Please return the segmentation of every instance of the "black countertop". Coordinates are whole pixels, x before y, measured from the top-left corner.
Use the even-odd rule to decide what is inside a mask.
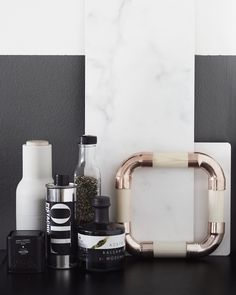
[[[0,271],[0,295],[11,294],[39,294],[44,295],[69,294],[92,295],[120,295],[133,294],[138,295],[175,294],[182,295],[180,294],[193,295],[212,294],[216,295],[221,294],[236,294],[236,256],[226,257],[208,257],[194,260],[172,259],[139,260],[133,257],[127,257],[125,270],[121,271],[106,273],[87,273],[79,269],[65,270],[54,270],[48,269],[45,273],[39,274],[8,274],[6,264],[6,251],[0,251],[0,260],[1,264]]]

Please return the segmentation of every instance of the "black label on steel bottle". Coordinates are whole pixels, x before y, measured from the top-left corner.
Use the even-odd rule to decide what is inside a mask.
[[[75,218],[76,218],[76,203],[75,199],[76,197],[76,186],[73,184],[69,184],[69,177],[64,175],[56,175],[55,184],[47,184],[47,199],[46,203],[47,225],[47,257],[48,265],[54,268],[64,269],[73,267],[76,263],[76,250],[77,246],[76,239],[76,233],[75,228],[76,222]]]
[[[72,244],[73,240],[72,229],[74,229],[73,218],[72,214],[74,209],[73,207],[73,203],[69,202],[64,203],[46,202],[47,213],[47,217],[48,223],[47,232],[50,238],[50,252],[54,254],[61,255],[70,255]]]

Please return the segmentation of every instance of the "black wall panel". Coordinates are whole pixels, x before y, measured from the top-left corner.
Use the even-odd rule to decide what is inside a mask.
[[[15,227],[15,192],[16,186],[21,177],[21,145],[28,139],[48,139],[53,145],[53,172],[59,172],[72,174],[77,160],[77,137],[84,132],[84,87],[85,61],[83,56],[0,56],[0,248],[5,248],[5,238],[8,232]],[[216,142],[226,141],[232,143],[232,250],[236,252],[236,218],[233,217],[236,210],[236,202],[234,198],[236,187],[234,180],[236,176],[236,56],[196,56],[195,63],[195,141]]]
[[[231,208],[231,245],[232,247],[231,252],[236,252],[236,219],[234,215],[236,211],[236,201],[234,197],[236,192],[236,185],[235,181],[236,173],[236,56],[196,56],[195,63],[195,141],[216,142],[227,142],[231,143],[232,149],[232,173]]]
[[[84,56],[0,56],[0,248],[5,248],[5,239],[9,231],[15,228],[15,192],[17,184],[21,178],[22,172],[21,156],[22,145],[28,139],[48,139],[53,146],[53,172],[67,173],[72,174],[76,164],[77,158],[77,141],[80,134],[84,133],[84,104],[85,60]]]

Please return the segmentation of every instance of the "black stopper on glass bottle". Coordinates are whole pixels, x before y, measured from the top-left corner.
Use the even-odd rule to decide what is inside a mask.
[[[111,204],[110,203],[110,198],[107,196],[99,196],[92,199],[92,205],[94,209],[94,214],[95,214],[94,218],[94,222],[97,223],[109,223],[109,208]]]
[[[79,144],[84,145],[90,145],[97,144],[97,136],[89,135],[82,135],[84,136],[80,136],[79,139]]]

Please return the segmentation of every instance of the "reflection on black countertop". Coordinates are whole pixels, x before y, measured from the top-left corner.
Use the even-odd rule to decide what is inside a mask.
[[[39,294],[43,295],[66,294],[94,295],[105,294],[113,295],[117,294],[122,295],[142,294],[146,295],[165,294],[179,294],[193,295],[212,294],[216,295],[221,294],[236,294],[236,256],[226,257],[208,257],[194,260],[172,259],[138,260],[137,258],[127,257],[125,270],[106,273],[88,273],[79,269],[63,270],[54,270],[48,269],[45,273],[39,274],[8,274],[6,264],[6,252],[1,250],[0,255],[1,268],[0,269],[0,295],[11,294]]]

